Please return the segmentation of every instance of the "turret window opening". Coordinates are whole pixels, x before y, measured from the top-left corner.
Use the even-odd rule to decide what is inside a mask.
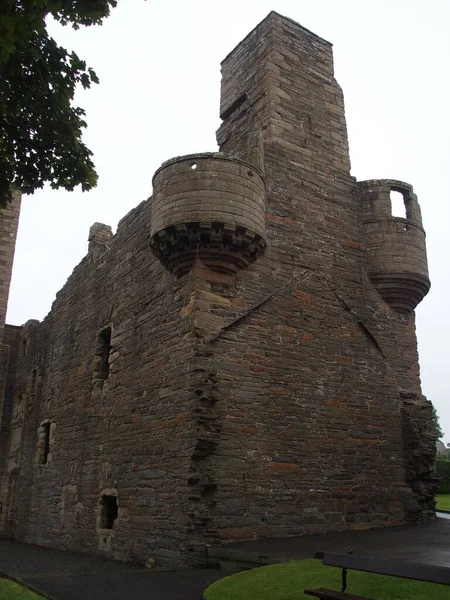
[[[407,219],[405,200],[404,196],[401,192],[392,190],[390,191],[391,209],[391,213],[393,217],[397,217]]]

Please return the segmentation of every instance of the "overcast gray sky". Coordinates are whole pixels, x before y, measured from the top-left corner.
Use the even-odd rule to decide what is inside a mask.
[[[450,206],[449,200],[450,128],[449,119],[450,3],[446,0],[229,0],[223,3],[216,0],[122,0],[102,27],[75,31],[52,24],[51,31],[60,44],[75,50],[98,74],[101,84],[90,90],[78,92],[77,101],[87,112],[88,129],[84,139],[93,152],[100,178],[98,187],[90,193],[43,190],[23,200],[7,320],[14,325],[45,317],[57,292],[86,252],[89,226],[96,221],[116,226],[119,219],[151,193],[151,177],[158,166],[168,158],[192,152],[216,150],[215,131],[219,125],[220,61],[271,9],[289,17],[333,43],[336,76],[344,91],[353,175],[359,179],[396,178],[413,184],[420,201],[427,240],[432,290],[416,310],[423,391],[436,406],[446,437],[450,443],[450,409],[448,398],[450,319],[448,310],[450,289],[448,273]]]

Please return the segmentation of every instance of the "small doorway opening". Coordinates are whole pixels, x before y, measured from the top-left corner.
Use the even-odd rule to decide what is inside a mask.
[[[101,502],[102,509],[101,514],[101,528],[112,529],[117,518],[118,514],[118,510],[117,497],[112,495],[103,495]]]

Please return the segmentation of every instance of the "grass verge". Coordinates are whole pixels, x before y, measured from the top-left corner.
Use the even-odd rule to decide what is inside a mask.
[[[0,578],[0,600],[44,600],[44,596],[39,595],[25,587],[9,579],[5,578]]]
[[[436,506],[437,510],[441,509],[446,510],[450,510],[450,494],[437,494],[436,497]]]
[[[299,600],[303,598],[311,600],[312,596],[305,596],[302,591],[306,588],[315,588],[322,587],[340,590],[341,570],[337,568],[324,566],[320,560],[306,559],[263,567],[239,573],[220,580],[208,587],[204,594],[205,600]],[[446,586],[349,570],[347,578],[348,587],[346,591],[351,594],[357,594],[378,600],[436,600],[450,600],[450,586]]]

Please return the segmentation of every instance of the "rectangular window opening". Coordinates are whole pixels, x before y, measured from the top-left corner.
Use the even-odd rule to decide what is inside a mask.
[[[111,327],[109,327],[103,330],[102,330],[99,336],[100,344],[101,348],[99,353],[101,358],[100,369],[100,379],[107,379],[109,375],[110,369],[110,365],[109,360],[111,348]]]
[[[390,191],[391,209],[391,213],[393,217],[398,217],[406,219],[407,218],[405,202],[405,199],[402,193],[397,191],[392,190]]]
[[[102,523],[102,528],[112,529],[117,518],[118,512],[117,497],[112,495],[102,495],[102,513],[101,517]]]

